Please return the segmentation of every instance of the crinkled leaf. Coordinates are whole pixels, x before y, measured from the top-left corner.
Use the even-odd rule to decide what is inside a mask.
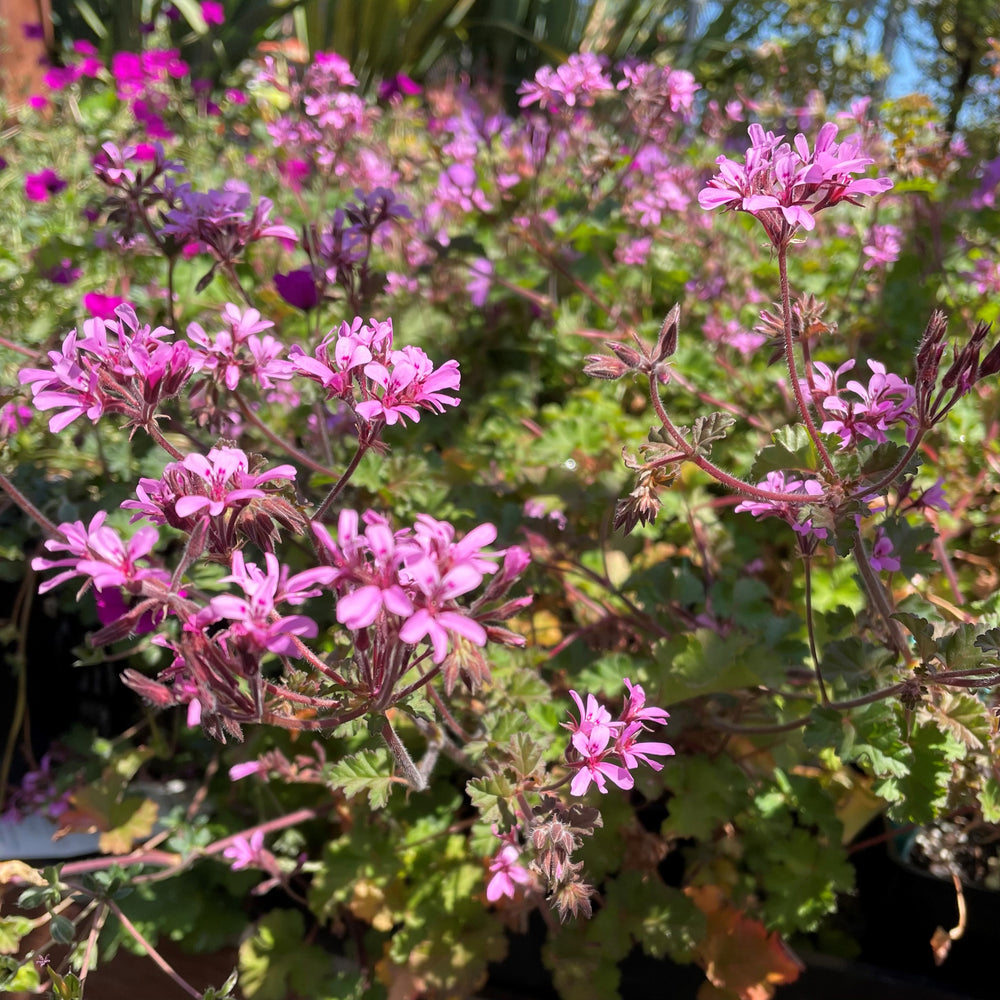
[[[950,733],[944,732],[932,722],[926,722],[917,726],[907,742],[911,751],[911,760],[907,774],[898,778],[897,785],[901,797],[889,807],[889,815],[895,821],[922,824],[930,822],[938,816],[947,803],[949,782],[952,772],[952,762],[962,758],[966,753],[964,745]]]
[[[941,695],[939,703],[926,706],[933,713],[936,723],[967,748],[973,750],[981,749],[989,740],[991,732],[990,717],[986,705],[971,695],[946,692]]]
[[[666,707],[695,697],[726,691],[733,691],[767,682],[779,683],[783,678],[784,669],[777,657],[750,633],[734,632],[724,637],[709,629],[700,629],[654,646],[654,656],[662,672],[659,691],[659,703]]]
[[[533,774],[539,767],[543,761],[544,751],[543,747],[523,731],[512,736],[508,746],[508,755],[511,764],[518,776],[525,778]]]
[[[805,427],[801,423],[780,428],[772,434],[772,443],[759,451],[752,466],[750,476],[756,482],[764,480],[767,474],[774,471],[788,472],[789,470],[814,471],[819,468],[819,460]]]
[[[902,623],[914,638],[918,654],[923,663],[928,663],[937,655],[937,643],[934,637],[934,630],[932,625],[926,618],[907,612],[897,612],[892,616]]]
[[[996,657],[1000,657],[1000,628],[993,628],[978,636],[976,640],[975,645],[985,653],[991,654]]]
[[[984,659],[983,653],[978,644],[977,626],[969,623],[959,623],[952,633],[938,640],[938,644],[942,660],[949,670],[965,670],[983,665]]]
[[[982,782],[979,792],[979,799],[984,821],[990,823],[1000,823],[1000,783],[995,776],[990,776]]]
[[[380,809],[387,803],[394,781],[389,753],[385,748],[369,748],[335,762],[326,772],[332,786],[342,789],[349,798],[366,791],[371,809]]]
[[[854,688],[866,681],[871,681],[878,676],[881,670],[892,658],[892,653],[881,647],[866,643],[855,635],[827,643],[822,653],[821,666],[823,677],[828,683],[836,679],[843,680],[849,687]]]
[[[724,438],[729,428],[735,424],[735,418],[730,414],[716,411],[709,414],[696,418],[688,436],[691,444],[700,455],[709,456],[713,443]]]
[[[516,821],[511,803],[515,793],[514,784],[503,774],[494,773],[481,778],[471,779],[466,786],[466,790],[475,808],[479,811],[484,822],[501,825],[503,829],[510,829]]]
[[[293,993],[308,997],[322,996],[321,987],[330,970],[330,958],[322,949],[304,942],[304,925],[302,915],[296,911],[284,909],[271,911],[259,920],[253,937],[243,942],[239,949],[240,987],[248,1000],[284,1000]]]

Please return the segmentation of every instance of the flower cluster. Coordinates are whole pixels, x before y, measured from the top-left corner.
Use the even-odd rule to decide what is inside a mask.
[[[854,368],[855,360],[849,359],[834,370],[820,361],[812,365],[811,378],[802,380],[802,388],[825,418],[821,428],[824,433],[837,434],[841,439],[843,448],[856,445],[863,439],[884,443],[887,439],[887,431],[892,424],[901,422],[910,428],[916,424],[916,417],[912,411],[916,398],[915,390],[903,379],[887,370],[882,363],[871,360],[866,362],[872,373],[867,386],[855,379],[849,380],[843,390],[838,384],[841,375]]]
[[[169,576],[163,569],[139,563],[145,562],[160,538],[154,527],[143,527],[125,542],[116,531],[104,524],[108,514],[101,510],[85,526],[82,521],[62,523],[59,527],[59,537],[49,539],[44,543],[47,551],[69,553],[66,557],[52,559],[37,557],[32,560],[32,568],[37,572],[53,569],[61,570],[39,586],[39,592],[44,593],[76,576],[86,577],[83,589],[92,584],[99,590],[107,588],[121,588],[131,593],[139,593],[145,580],[169,581]]]
[[[613,92],[614,86],[606,71],[604,60],[592,53],[574,53],[569,56],[565,62],[557,67],[543,66],[537,71],[533,80],[522,83],[517,92],[522,95],[519,103],[522,108],[537,103],[541,111],[547,111],[593,105],[597,96]]]
[[[665,710],[645,704],[645,693],[642,687],[624,679],[628,690],[623,709],[617,720],[612,720],[610,714],[591,693],[587,697],[586,706],[576,691],[569,691],[579,710],[579,718],[563,725],[572,732],[570,748],[567,753],[569,766],[576,771],[570,786],[571,795],[584,795],[592,781],[603,795],[607,793],[606,778],[622,789],[633,788],[634,780],[630,772],[642,762],[658,771],[664,765],[651,757],[674,755],[671,745],[660,742],[640,742],[641,734],[649,729],[645,722],[664,724],[669,716]]]
[[[339,399],[348,404],[362,421],[368,424],[383,423],[390,426],[408,420],[419,421],[421,409],[442,413],[447,406],[456,406],[460,399],[447,393],[459,389],[460,379],[457,361],[451,360],[436,368],[425,353],[414,345],[394,350],[392,321],[370,320],[367,325],[357,316],[350,325],[344,321],[337,331],[332,331],[310,355],[297,345],[289,350],[289,359],[294,369],[322,386],[328,399]]]
[[[275,490],[265,490],[260,487],[275,480],[293,480],[297,474],[293,466],[283,465],[266,470],[250,471],[250,459],[242,450],[223,446],[210,450],[207,456],[194,453],[166,466],[160,479],[142,478],[136,489],[138,499],[124,501],[121,507],[138,511],[131,517],[133,522],[143,518],[158,526],[164,524],[191,533],[203,521],[205,529],[203,544],[209,553],[226,559],[248,538],[267,552],[273,551],[280,526],[299,533],[305,528],[305,519],[292,504]]]
[[[756,123],[749,127],[750,145],[742,164],[723,155],[716,160],[720,170],[698,195],[699,204],[706,210],[723,207],[752,214],[761,221],[774,247],[786,247],[799,227],[811,231],[815,226],[815,217],[820,211],[844,201],[855,203],[860,196],[880,194],[893,186],[889,178],[857,178],[853,176],[874,163],[874,159],[864,154],[857,140],[850,138],[838,144],[835,140],[839,129],[832,122],[822,125],[812,151],[804,135],[798,133],[791,144]]]
[[[485,549],[497,536],[494,525],[482,524],[457,541],[451,524],[420,514],[413,529],[392,530],[386,518],[368,510],[360,519],[354,510],[343,510],[340,515],[335,539],[321,524],[313,527],[323,561],[336,569],[337,620],[356,633],[374,626],[376,651],[386,646],[430,644],[434,664],[441,664],[462,642],[480,647],[486,644],[488,631],[478,619],[499,621],[509,617],[526,602],[522,599],[487,612],[482,605],[500,600],[527,565],[527,554],[516,546],[503,552],[491,552]],[[487,574],[498,575],[470,611],[456,600],[478,588]],[[493,628],[491,637],[512,644],[523,645],[521,637]],[[376,664],[371,681],[382,688],[381,664]],[[499,571],[496,560],[505,556]]]
[[[229,179],[221,189],[197,192],[188,184],[179,185],[176,192],[178,206],[168,212],[161,234],[171,236],[182,245],[188,243],[203,244],[209,248],[219,264],[230,266],[240,258],[248,245],[261,239],[271,237],[294,242],[298,239],[295,232],[290,226],[268,222],[273,204],[269,198],[262,198],[251,208],[252,198],[249,188],[242,182]]]
[[[65,337],[60,350],[48,352],[52,367],[44,369],[26,368],[19,371],[19,382],[30,385],[35,408],[39,410],[60,409],[49,421],[50,431],[58,432],[84,414],[94,423],[105,413],[124,413],[134,426],[152,427],[160,404],[178,393],[193,372],[195,363],[188,343],[168,341],[173,332],[165,328],[140,324],[133,308],[125,303],[115,309],[116,322],[93,317],[82,324],[82,337],[76,328]]]
[[[807,507],[808,499],[813,498],[818,502],[822,500],[824,491],[819,481],[811,478],[801,478],[780,470],[768,472],[764,480],[756,484],[759,489],[776,493],[801,494],[804,501],[800,504],[789,501],[765,499],[754,497],[743,500],[733,508],[735,512],[748,512],[756,518],[777,517],[787,522],[806,544],[813,544],[812,539],[826,539],[828,530],[814,524]]]

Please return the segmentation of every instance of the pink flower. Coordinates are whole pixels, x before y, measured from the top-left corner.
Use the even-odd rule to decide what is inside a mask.
[[[100,319],[114,321],[116,308],[125,303],[124,299],[118,296],[105,294],[97,292],[90,292],[83,296],[82,303],[87,312]]]
[[[876,533],[876,540],[873,547],[870,561],[873,569],[877,571],[899,571],[901,564],[900,559],[894,555],[894,549],[891,541],[882,528],[877,528]]]
[[[231,867],[234,871],[262,865],[264,852],[263,848],[264,836],[263,831],[257,830],[251,834],[249,840],[243,836],[235,837],[223,851],[223,856],[232,862]]]
[[[38,173],[25,175],[25,195],[29,200],[37,202],[45,202],[52,196],[64,190],[67,186],[67,182],[60,177],[52,168],[47,168]]]
[[[225,20],[225,12],[223,4],[214,0],[202,0],[201,5],[201,10],[202,16],[207,25],[222,25]]]
[[[508,844],[499,851],[490,865],[490,871],[494,873],[488,884],[486,894],[489,902],[497,902],[503,895],[513,899],[516,891],[515,884],[526,885],[531,882],[531,877],[527,870],[519,864],[519,852],[515,846]]]
[[[63,523],[58,527],[62,538],[47,539],[44,547],[51,552],[68,552],[71,557],[52,560],[40,556],[32,560],[32,567],[36,572],[55,568],[63,571],[39,585],[39,593],[44,593],[77,575],[84,575],[99,589],[106,587],[122,587],[134,593],[138,589],[131,586],[147,579],[157,579],[164,582],[169,581],[169,574],[162,569],[138,566],[158,543],[158,532],[152,527],[142,528],[125,543],[114,529],[104,526],[106,512],[100,511],[85,528],[82,522]]]
[[[839,144],[834,141],[838,131],[834,123],[823,124],[812,150],[803,134],[796,135],[791,145],[756,123],[748,127],[751,143],[742,164],[723,156],[718,157],[719,172],[698,195],[699,204],[706,210],[723,207],[752,214],[762,223],[774,247],[786,247],[798,228],[812,230],[815,226],[815,214],[844,200],[856,204],[859,197],[881,193],[893,186],[889,178],[857,178],[853,177],[875,161],[862,152],[858,140],[850,138]]]

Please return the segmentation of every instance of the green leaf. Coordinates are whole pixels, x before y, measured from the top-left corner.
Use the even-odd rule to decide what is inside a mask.
[[[952,762],[965,756],[965,747],[950,733],[945,733],[930,721],[916,727],[908,742],[912,755],[912,761],[907,774],[898,779],[897,785],[900,795],[900,800],[890,805],[889,816],[897,822],[928,823],[938,816],[947,804],[949,780],[952,773]]]
[[[30,932],[33,923],[28,918],[20,916],[0,917],[0,955],[12,955],[17,953],[21,939]]]
[[[819,467],[819,459],[805,426],[800,424],[780,428],[772,434],[772,444],[766,446],[758,452],[751,469],[751,479],[756,482],[764,480],[769,472],[794,470],[805,471],[816,471]]]
[[[926,706],[932,713],[937,724],[968,749],[978,750],[988,743],[991,735],[990,713],[982,702],[970,695],[946,692],[941,695],[939,703]]]
[[[394,781],[389,753],[384,747],[363,750],[340,760],[327,769],[326,774],[331,785],[342,789],[349,799],[362,792],[367,792],[371,809],[380,809],[387,803]]]
[[[754,686],[768,680],[778,681],[783,675],[783,667],[773,653],[761,645],[750,633],[734,632],[724,637],[709,629],[700,629],[657,645],[654,649],[654,657],[662,672],[658,696],[660,704],[669,706],[695,697]]]
[[[302,915],[295,910],[274,910],[259,920],[254,935],[239,947],[240,987],[248,1000],[285,1000],[292,992],[307,997],[322,996],[321,987],[330,970],[330,957],[320,948],[304,943],[304,927]]]
[[[681,837],[707,841],[746,804],[750,779],[731,758],[723,756],[713,759],[704,756],[684,755],[672,759],[669,767],[663,771],[665,785],[673,793],[668,803],[668,815],[662,825],[661,832],[664,837]]]
[[[72,921],[68,918],[60,914],[54,914],[51,919],[49,926],[51,935],[54,942],[61,945],[68,945],[73,942],[75,935],[75,927]]]
[[[922,663],[926,664],[936,657],[937,651],[937,643],[934,637],[934,628],[927,619],[908,612],[897,612],[891,616],[901,622],[913,636],[916,641],[917,650]]]
[[[512,804],[515,792],[514,784],[503,773],[494,773],[484,777],[472,779],[466,784],[466,790],[475,808],[480,812],[483,822],[499,825],[503,829],[509,829],[515,825],[516,821]]]
[[[698,454],[706,457],[710,454],[713,443],[724,438],[729,428],[735,424],[735,418],[730,414],[717,411],[695,419],[690,434],[690,442]]]
[[[982,782],[979,793],[979,799],[984,820],[989,823],[1000,823],[1000,782],[995,776],[990,776]]]
[[[508,749],[508,754],[512,766],[519,777],[526,778],[535,773],[544,760],[544,751],[542,746],[526,733],[522,731],[511,737]]]
[[[942,661],[948,670],[963,670],[975,668],[984,665],[984,656],[978,644],[977,626],[970,623],[959,623],[952,633],[938,640],[938,644]]]
[[[996,656],[1000,656],[1000,628],[993,628],[979,636],[976,640],[975,645],[984,652]]]

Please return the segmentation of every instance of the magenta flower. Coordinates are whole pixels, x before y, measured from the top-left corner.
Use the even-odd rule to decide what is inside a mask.
[[[588,694],[586,704],[576,691],[569,691],[579,710],[579,719],[562,724],[572,732],[571,747],[567,754],[569,766],[576,771],[570,786],[571,795],[583,795],[593,781],[602,795],[607,793],[606,778],[624,790],[633,787],[634,780],[629,772],[644,763],[656,770],[662,769],[662,763],[651,758],[675,754],[673,748],[662,742],[639,742],[641,734],[647,730],[646,721],[665,724],[668,714],[664,709],[645,706],[645,694],[641,686],[632,684],[626,679],[628,692],[620,717],[613,721],[608,710],[598,702],[593,694]]]
[[[118,296],[105,294],[97,292],[89,292],[84,295],[82,299],[83,306],[91,315],[103,320],[114,321],[116,307],[126,303],[124,299]]]
[[[823,488],[817,479],[794,479],[791,473],[787,474],[779,469],[767,474],[764,480],[757,484],[760,488],[773,492],[788,493],[801,493],[804,498],[803,504],[796,504],[791,501],[778,501],[749,498],[742,501],[734,507],[734,512],[750,512],[755,518],[778,517],[786,521],[796,533],[806,538],[813,536],[819,539],[826,539],[827,529],[813,526],[812,519],[805,515],[805,506],[809,497],[823,497]]]
[[[596,727],[589,735],[581,731],[575,732],[570,742],[580,758],[572,763],[577,770],[570,786],[571,795],[584,795],[593,781],[602,795],[607,793],[605,778],[609,779],[620,788],[629,789],[633,787],[634,781],[627,768],[614,763],[608,759],[609,752],[615,749],[608,746],[611,739],[611,730],[605,727]]]
[[[885,443],[890,425],[901,422],[909,427],[915,423],[915,417],[912,411],[916,400],[915,390],[903,379],[887,371],[885,365],[871,359],[867,363],[872,373],[867,386],[857,380],[849,380],[842,391],[837,384],[841,374],[852,369],[855,362],[851,359],[843,364],[834,372],[821,362],[815,363],[813,386],[804,378],[801,383],[803,392],[811,395],[820,412],[828,417],[821,426],[822,432],[839,434],[843,448],[857,444],[862,438]]]
[[[896,261],[900,255],[902,231],[894,225],[884,224],[872,226],[869,236],[869,242],[862,249],[867,258],[863,266],[865,270],[871,270],[878,267],[884,267]]]
[[[882,528],[877,528],[876,533],[876,540],[872,550],[870,561],[873,569],[877,571],[899,571],[901,564],[900,559],[895,555],[892,543]]]
[[[60,177],[52,168],[46,168],[39,173],[25,175],[25,195],[29,200],[37,202],[46,202],[50,197],[63,191],[67,186],[67,182]]]
[[[207,25],[222,25],[225,20],[225,12],[223,4],[214,0],[202,0],[200,5],[202,16]]]
[[[245,596],[221,595],[212,598],[205,610],[198,615],[197,624],[203,627],[220,619],[230,619],[233,623],[221,637],[231,639],[245,638],[260,652],[266,650],[288,656],[301,656],[293,636],[315,637],[318,629],[314,620],[302,615],[279,617],[275,606],[280,603],[300,604],[309,598],[321,594],[321,585],[329,585],[336,577],[336,571],[329,567],[317,567],[289,577],[288,567],[280,564],[272,553],[265,553],[266,573],[253,563],[245,563],[242,552],[238,551],[233,554],[231,562],[232,573],[220,582],[235,582],[243,591]]]
[[[567,58],[566,62],[555,68],[544,66],[537,71],[533,80],[522,83],[517,92],[522,95],[519,104],[522,108],[537,103],[542,111],[591,106],[598,96],[613,93],[615,88],[606,73],[604,59],[592,53],[574,53]]]
[[[839,144],[834,141],[839,128],[832,123],[823,124],[812,151],[804,135],[798,134],[791,145],[756,123],[749,127],[751,144],[742,164],[721,155],[717,160],[719,172],[698,195],[699,204],[706,210],[722,207],[752,214],[762,223],[774,247],[786,247],[799,226],[807,230],[815,228],[815,214],[845,200],[857,205],[860,196],[880,194],[893,186],[889,178],[857,178],[853,176],[872,164],[874,158],[864,155],[857,139],[848,139]]]
[[[135,585],[146,579],[155,579],[168,583],[170,574],[159,568],[137,565],[145,560],[158,541],[158,533],[155,528],[142,528],[125,543],[115,530],[105,526],[106,512],[100,511],[86,527],[80,521],[63,523],[59,527],[62,538],[47,539],[44,547],[51,552],[68,552],[70,557],[56,560],[38,557],[32,560],[32,568],[37,571],[59,569],[63,571],[39,585],[39,593],[44,593],[77,575],[83,575],[98,589],[109,587],[121,587],[134,594],[138,589]]]
[[[265,852],[263,848],[264,834],[262,830],[255,830],[248,839],[243,836],[236,836],[223,851],[223,856],[231,861],[231,867],[234,871],[263,865]]]
[[[202,511],[216,518],[228,507],[236,506],[242,501],[266,496],[258,485],[276,479],[295,479],[296,471],[291,465],[282,465],[258,475],[249,474],[247,455],[239,449],[223,447],[210,450],[208,457],[195,453],[188,454],[180,463],[186,471],[194,475],[187,478],[191,492],[179,495],[174,504],[174,511],[179,518],[186,518]]]
[[[486,895],[489,902],[497,902],[503,895],[513,899],[516,891],[515,884],[526,885],[531,882],[531,877],[527,870],[519,864],[519,852],[515,846],[508,844],[501,848],[490,865],[490,871],[494,874],[487,886]]]

